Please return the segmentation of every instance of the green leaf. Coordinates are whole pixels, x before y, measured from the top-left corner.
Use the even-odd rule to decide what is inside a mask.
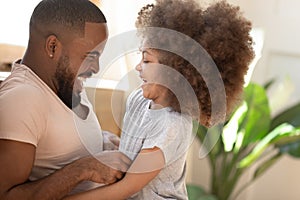
[[[221,151],[223,149],[222,144],[220,140],[222,134],[223,126],[221,125],[217,125],[213,127],[207,129],[207,133],[202,143],[202,145],[200,149],[199,156],[202,157],[207,156],[204,154],[208,154],[209,153],[215,156],[217,156]]]
[[[228,195],[235,189],[235,184],[247,168],[251,166],[255,167],[255,172],[249,184],[263,174],[280,159],[283,154],[288,154],[295,157],[300,157],[300,103],[297,104],[275,116],[272,120],[271,113],[266,90],[272,85],[274,80],[272,80],[264,86],[266,87],[251,83],[244,89],[244,98],[242,103],[232,114],[222,130],[222,137],[216,144],[212,150],[207,152],[209,157],[212,168],[211,182],[212,187],[211,189],[213,194],[218,194],[218,198],[223,199],[228,199]],[[201,127],[197,129],[197,136],[204,147],[211,147],[219,134],[216,128],[212,130]],[[206,200],[212,197],[205,192],[197,196],[190,200],[198,199]],[[264,156],[271,147],[277,154],[270,157]],[[248,185],[247,183],[242,189],[246,188]],[[233,187],[225,187],[228,185]]]
[[[300,140],[300,128],[295,128],[295,129],[291,131],[284,134],[282,134],[275,138],[272,142],[272,144],[273,144],[277,147],[278,147],[282,146],[287,145],[293,142],[298,141]]]
[[[211,195],[207,195],[203,196],[201,196],[201,197],[197,199],[199,200],[218,200],[215,196]]]
[[[204,189],[200,186],[192,184],[187,184],[187,188],[188,198],[190,200],[217,200],[217,198],[213,195],[207,194]]]
[[[296,127],[300,127],[300,103],[298,103],[294,105],[285,110],[278,114],[272,119],[270,129],[272,130],[278,126],[279,125],[283,123],[288,123]]]
[[[254,176],[254,179],[258,178],[261,175],[266,171],[276,162],[277,162],[278,159],[282,157],[280,156],[283,154],[278,153],[280,154],[277,154],[271,158],[267,160],[257,168],[255,172],[253,178]]]
[[[265,83],[263,86],[265,90],[268,90],[274,83],[276,81],[275,78],[272,78],[272,79]]]
[[[293,135],[288,137],[284,137],[281,139],[285,139],[285,142],[287,143],[283,143],[282,140],[277,141],[276,146],[279,149],[281,153],[285,153],[297,158],[300,158],[300,129],[297,129],[291,133],[295,135]],[[287,140],[288,139],[290,140]],[[289,141],[291,142],[288,142]]]
[[[239,132],[243,132],[244,134],[242,146],[247,146],[247,145],[258,141],[268,134],[271,119],[270,114],[270,109],[267,95],[263,87],[257,84],[251,83],[245,89],[245,100],[247,104],[248,110],[243,118],[239,122]]]
[[[201,187],[197,185],[190,184],[187,184],[186,188],[187,186],[188,199],[191,200],[197,200],[202,196],[206,194],[205,190]]]
[[[239,122],[238,124],[239,119],[246,115],[246,113],[248,110],[246,102],[244,102],[241,106],[237,108],[237,109],[233,114],[228,122],[224,127],[223,130],[222,139],[224,144],[224,148],[225,152],[229,152],[232,151],[233,147],[236,142],[239,128]]]
[[[222,142],[220,139],[220,138],[222,134],[222,130],[223,126],[221,125],[217,125],[213,127],[209,128],[207,128],[201,125],[197,122],[194,122],[193,127],[194,131],[196,131],[197,129],[196,135],[197,137],[200,141],[202,145],[201,144],[201,148],[199,154],[200,157],[205,156],[209,153],[214,156],[218,155],[222,149]]]
[[[193,121],[193,133],[196,133],[197,138],[199,139],[202,144],[203,142],[203,141],[207,133],[207,128],[201,125],[196,121]]]
[[[239,164],[239,167],[242,168],[247,167],[254,163],[261,155],[264,151],[272,142],[277,137],[281,135],[287,134],[293,131],[294,129],[294,127],[288,124],[282,124],[276,128],[265,137],[259,142],[256,145],[249,155],[247,155],[244,159],[243,158]]]

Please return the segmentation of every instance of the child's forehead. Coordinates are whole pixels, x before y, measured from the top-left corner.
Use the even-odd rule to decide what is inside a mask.
[[[152,55],[156,55],[157,54],[157,50],[153,48],[147,47],[148,46],[144,47],[146,46],[141,46],[139,49],[140,52],[145,53]]]
[[[143,39],[141,43],[140,48],[141,51],[151,49],[154,49],[152,48],[151,47],[150,43],[148,39]]]

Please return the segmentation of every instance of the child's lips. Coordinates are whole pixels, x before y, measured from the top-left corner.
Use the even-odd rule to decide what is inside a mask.
[[[146,78],[145,80],[142,76],[140,76],[141,80],[145,83],[147,82]]]

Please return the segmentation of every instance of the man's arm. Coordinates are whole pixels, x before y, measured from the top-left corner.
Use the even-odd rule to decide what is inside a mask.
[[[6,200],[15,199],[26,199],[30,200],[41,199],[45,200],[50,199],[61,199],[65,196],[81,181],[88,180],[100,183],[112,183],[121,178],[123,173],[116,169],[126,170],[130,160],[124,156],[115,152],[112,157],[108,152],[99,155],[97,159],[93,157],[88,157],[77,160],[52,174],[40,180],[32,182],[27,182],[34,162],[35,152],[35,146],[25,143],[8,140],[4,140],[0,139],[0,161],[1,165],[0,172],[0,199]],[[112,164],[116,168],[114,169],[98,161],[99,160],[106,159],[107,162],[115,159]]]
[[[155,147],[156,148],[142,150],[137,157],[123,179],[116,183],[106,186],[100,187],[96,189],[64,198],[64,200],[85,200],[83,199],[92,200],[120,200],[128,198],[139,191],[144,187],[152,180],[157,176],[165,164],[164,157],[162,152],[159,148]]]

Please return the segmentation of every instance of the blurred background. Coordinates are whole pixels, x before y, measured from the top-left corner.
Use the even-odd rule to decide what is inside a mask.
[[[292,105],[300,100],[300,41],[299,37],[300,33],[300,15],[298,11],[300,7],[300,0],[227,0],[231,3],[239,6],[244,14],[253,24],[252,34],[255,44],[256,57],[251,66],[246,79],[259,84],[263,84],[275,77],[276,81],[268,94],[273,115]],[[0,4],[0,80],[4,80],[9,74],[11,63],[23,56],[28,40],[28,27],[30,15],[39,0],[2,0]],[[299,200],[300,193],[298,180],[300,180],[300,160],[285,156],[262,176],[241,193],[238,199],[243,200],[280,200],[284,199]],[[124,109],[123,105],[126,99],[128,88],[140,84],[137,76],[127,76],[139,61],[140,57],[136,51],[130,51],[112,61],[108,68],[102,71],[102,80],[95,85],[94,82],[86,82],[86,88],[94,88],[90,95],[96,95],[94,91],[99,89],[101,98],[114,95],[106,90],[112,90],[116,88],[124,93],[117,103],[122,106],[115,110],[116,114],[112,115],[107,119],[100,119],[102,126],[107,127],[112,127],[109,121],[113,118],[120,122],[113,122],[113,126],[120,125]],[[152,3],[152,0],[92,0],[95,4],[99,6],[107,18],[110,37],[115,37],[120,34],[134,29],[134,23],[140,8],[148,3]],[[196,139],[189,151],[187,182],[198,184],[209,190],[209,181],[210,170],[206,159],[199,159],[198,155],[200,143]],[[109,103],[96,111],[99,116],[108,111]],[[207,0],[198,0],[204,7],[213,1]],[[119,132],[119,128],[113,128],[112,131]],[[241,181],[248,179],[246,174]],[[120,80],[124,81],[120,88]],[[122,42],[119,47],[122,48]],[[101,93],[102,89],[106,91]]]

